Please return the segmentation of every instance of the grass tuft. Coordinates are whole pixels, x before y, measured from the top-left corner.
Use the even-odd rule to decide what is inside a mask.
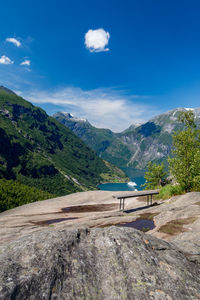
[[[140,214],[139,218],[137,220],[139,219],[152,220],[152,222],[155,216],[159,215],[159,213],[142,213],[144,214]]]
[[[184,192],[183,188],[179,185],[172,185],[168,184],[170,185],[165,185],[163,188],[162,187],[158,196],[159,199],[164,199],[162,200],[168,199],[173,196],[178,195],[184,194]]]
[[[179,219],[168,222],[164,225],[160,227],[158,231],[164,233],[171,235],[175,235],[186,231],[186,229],[182,226],[190,224],[196,221],[197,219],[197,217],[189,217],[187,218]]]

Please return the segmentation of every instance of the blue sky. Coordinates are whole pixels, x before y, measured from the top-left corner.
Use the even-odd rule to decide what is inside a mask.
[[[199,107],[200,93],[200,1],[168,0],[169,1],[151,0],[124,1],[112,0],[102,1],[74,0],[12,1],[8,0],[1,3],[0,34],[0,84],[16,91],[26,99],[43,108],[50,114],[60,110],[71,112],[77,116],[87,118],[93,124],[99,127],[106,127],[118,131],[125,129],[132,123],[142,122],[151,118],[155,115],[177,107]]]

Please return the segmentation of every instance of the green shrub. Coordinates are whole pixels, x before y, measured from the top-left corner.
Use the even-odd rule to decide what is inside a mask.
[[[37,201],[42,200],[48,199],[54,197],[55,195],[49,193],[38,189],[33,187],[27,186],[18,182],[19,181],[10,180],[0,179],[0,212],[2,212],[6,210],[11,209],[18,206]]]
[[[172,185],[168,184],[161,188],[160,192],[158,196],[161,199],[168,199],[173,196],[182,194],[184,193],[184,189],[179,185]]]
[[[145,189],[152,189],[159,188],[163,182],[165,182],[167,175],[166,171],[165,173],[165,168],[163,163],[159,165],[160,164],[153,163],[150,161],[147,166],[148,170],[145,172],[145,176],[144,177],[146,180],[145,184],[141,186],[145,187]]]
[[[192,190],[194,191],[198,191],[199,193],[200,189],[200,176],[196,176],[195,178],[194,176]]]

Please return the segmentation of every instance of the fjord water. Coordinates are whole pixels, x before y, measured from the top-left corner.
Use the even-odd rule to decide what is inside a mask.
[[[130,191],[141,190],[144,188],[140,186],[145,183],[144,174],[145,170],[140,170],[129,168],[124,168],[123,170],[130,179],[131,182],[137,184],[133,186],[128,184],[129,183],[109,183],[101,184],[97,187],[101,190],[110,191]]]

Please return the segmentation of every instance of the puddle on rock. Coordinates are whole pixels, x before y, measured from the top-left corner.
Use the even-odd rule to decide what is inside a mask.
[[[46,226],[57,223],[69,220],[79,219],[76,217],[71,217],[69,218],[60,218],[47,220],[35,222],[30,222],[35,225]]]
[[[128,227],[137,229],[141,231],[146,232],[155,228],[155,224],[154,224],[153,220],[145,219],[140,219],[140,218],[132,222],[117,224],[117,226],[124,227]]]
[[[160,214],[156,212],[154,213],[144,213],[139,215],[141,216],[134,221],[126,223],[117,224],[117,226],[120,226],[134,228],[144,232],[146,232],[155,228],[155,225],[153,220],[155,216],[159,215]]]
[[[90,226],[90,228],[97,227],[102,228],[112,226],[126,227],[133,228],[137,229],[141,231],[146,232],[155,228],[155,225],[153,220],[155,216],[159,215],[159,213],[155,212],[153,213],[146,213],[140,214],[140,216],[135,220],[131,222],[113,223],[102,224],[100,225]]]
[[[62,208],[62,212],[73,213],[78,213],[93,212],[97,212],[110,211],[115,209],[119,207],[119,205],[114,203],[110,203],[112,204],[99,204],[83,205],[67,207],[66,208]]]

